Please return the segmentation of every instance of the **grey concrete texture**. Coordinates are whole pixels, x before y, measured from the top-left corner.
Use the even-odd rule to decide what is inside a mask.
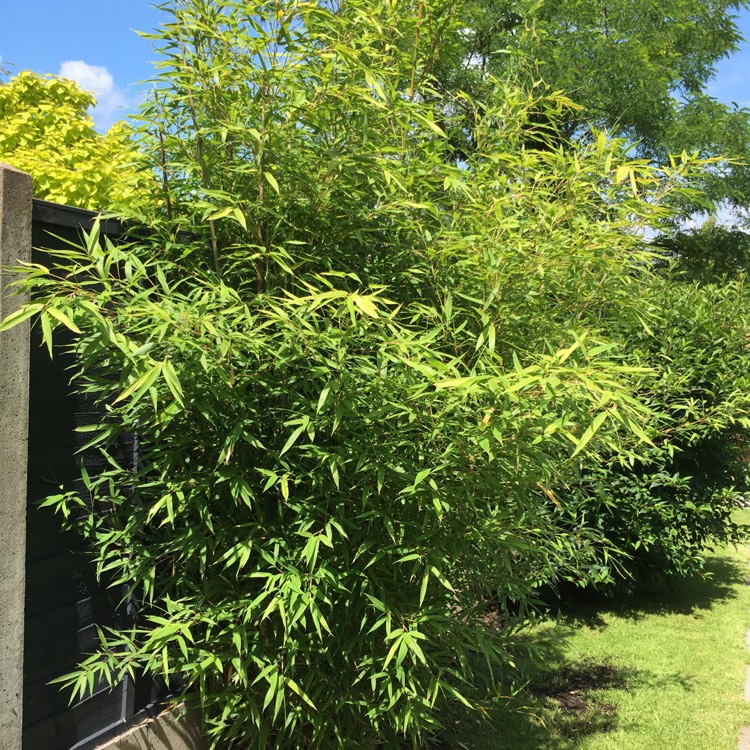
[[[100,746],[95,750],[207,750],[208,745],[202,734],[198,714],[194,712],[186,712],[185,707],[181,705],[135,727],[128,732]]]
[[[22,706],[24,619],[27,460],[28,446],[29,334],[29,327],[28,322],[0,335],[0,603],[0,742],[1,750],[22,750]],[[0,162],[0,319],[4,319],[24,301],[23,297],[9,295],[9,287],[15,275],[2,267],[31,259],[32,225],[32,176]]]

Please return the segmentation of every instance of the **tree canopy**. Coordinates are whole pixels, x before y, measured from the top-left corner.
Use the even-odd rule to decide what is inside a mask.
[[[126,123],[117,123],[104,135],[97,132],[87,110],[96,103],[94,96],[82,90],[72,81],[25,71],[0,85],[0,159],[33,175],[35,197],[83,208],[99,210],[111,208],[119,204],[132,204],[137,196],[146,201],[151,180],[143,166],[140,154],[131,138],[131,129]]]
[[[641,155],[666,163],[669,153],[698,151],[705,157],[721,156],[747,160],[750,155],[750,112],[715,100],[705,91],[718,61],[737,50],[742,38],[734,12],[749,6],[746,0],[666,0],[661,2],[622,0],[560,0],[552,3],[535,0],[481,0],[466,6],[462,53],[446,61],[440,75],[446,89],[480,90],[487,74],[520,76],[531,89],[539,85],[564,92],[583,108],[566,113],[565,134],[585,137],[592,126],[627,138]],[[746,167],[737,165],[705,176],[703,201],[726,199],[739,205],[750,202],[750,179]]]

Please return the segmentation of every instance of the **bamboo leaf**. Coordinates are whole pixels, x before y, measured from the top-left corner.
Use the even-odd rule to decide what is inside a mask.
[[[131,406],[135,404],[149,389],[160,375],[162,370],[162,364],[157,364],[147,371],[134,381],[112,402],[116,404],[129,398],[131,399]]]
[[[65,313],[55,307],[47,305],[46,312],[61,323],[70,330],[80,335],[81,331]]]
[[[356,306],[367,315],[373,318],[378,318],[379,314],[377,308],[371,300],[371,299],[356,294],[352,294],[351,297]]]
[[[30,318],[44,309],[44,305],[39,303],[30,303],[23,306],[6,317],[0,324],[0,333],[8,330]]]
[[[300,436],[307,428],[307,424],[302,424],[293,431],[287,440],[279,454],[279,457],[283,455],[292,448]]]
[[[265,179],[278,195],[280,192],[279,185],[274,175],[270,171],[265,171],[264,174]]]
[[[178,404],[182,407],[184,407],[184,396],[181,384],[177,374],[170,360],[165,359],[162,365],[162,374],[166,383]]]
[[[581,452],[588,444],[598,431],[601,426],[607,418],[609,412],[603,411],[595,416],[595,418],[580,438],[572,455],[575,456]]]

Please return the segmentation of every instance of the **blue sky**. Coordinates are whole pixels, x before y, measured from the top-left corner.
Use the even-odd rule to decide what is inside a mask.
[[[11,73],[27,69],[42,73],[62,74],[77,81],[99,95],[100,104],[93,114],[98,126],[103,129],[136,107],[141,98],[138,83],[151,75],[154,55],[149,42],[139,37],[134,31],[149,31],[156,28],[164,15],[144,0],[16,0],[3,4],[0,32],[0,59],[5,64],[12,63]]]
[[[719,63],[717,67],[717,73],[707,90],[710,95],[727,103],[735,102],[741,106],[750,107],[750,41],[745,41],[739,51]],[[738,24],[746,40],[750,40],[750,10],[745,10],[738,15]]]
[[[138,82],[150,77],[155,56],[149,42],[138,37],[134,31],[149,31],[158,26],[164,15],[145,0],[17,0],[4,4],[0,29],[0,61],[13,64],[11,73],[29,69],[42,73],[63,74],[98,94],[100,103],[93,115],[99,128],[104,130],[113,122],[134,110],[141,98]],[[743,106],[750,106],[750,42],[746,42],[740,51],[719,64],[717,74],[707,91],[724,102],[734,101]],[[743,11],[739,20],[744,36],[750,40],[750,11]]]

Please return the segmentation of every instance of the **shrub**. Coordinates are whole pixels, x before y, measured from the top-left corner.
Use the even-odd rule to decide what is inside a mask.
[[[685,281],[684,275],[655,277],[641,297],[641,309],[649,324],[620,329],[620,337],[630,354],[629,363],[646,367],[651,374],[635,388],[641,402],[654,414],[649,433],[652,442],[627,461],[615,455],[586,466],[577,480],[557,489],[571,513],[580,514],[621,552],[620,569],[604,587],[631,589],[638,583],[647,584],[677,575],[697,574],[702,570],[705,550],[716,544],[742,541],[748,531],[732,521],[733,512],[742,504],[748,481],[746,458],[749,422],[748,369],[750,354],[747,343],[749,299],[744,277],[719,285]]]
[[[625,159],[626,146],[603,136],[561,149],[559,133],[535,132],[538,151],[524,146],[541,110],[547,124],[572,104],[559,94],[536,100],[499,81],[487,102],[464,100],[459,126],[452,121],[453,99],[432,86],[431,68],[459,31],[452,4],[360,2],[339,7],[300,3],[177,3],[163,34],[167,71],[144,115],[142,140],[163,185],[162,214],[120,248],[91,233],[85,247],[58,254],[51,268],[26,269],[36,300],[2,325],[38,314],[47,343],[60,324],[75,333],[76,382],[107,414],[88,428],[111,468],[88,481],[89,497],[65,493],[50,499],[92,541],[100,574],[129,585],[144,605],[138,625],[127,632],[101,632],[101,647],[68,680],[77,693],[144,669],[181,683],[189,700],[198,700],[215,747],[361,747],[408,737],[415,746],[435,725],[439,700],[464,700],[474,654],[482,655],[500,679],[512,676],[523,659],[518,630],[527,620],[539,587],[564,578],[587,584],[610,579],[621,554],[584,506],[568,505],[563,490],[605,459],[617,464],[641,460],[656,417],[634,396],[649,374],[623,350],[621,330],[643,325],[640,299],[653,281],[633,222],[660,216],[659,200],[692,168],[687,158],[667,173]],[[466,105],[475,111],[474,154],[455,164],[450,129],[464,126]],[[139,465],[134,471],[115,462],[110,449],[122,433],[138,434]],[[491,629],[484,615],[492,595],[502,603],[505,627]]]

